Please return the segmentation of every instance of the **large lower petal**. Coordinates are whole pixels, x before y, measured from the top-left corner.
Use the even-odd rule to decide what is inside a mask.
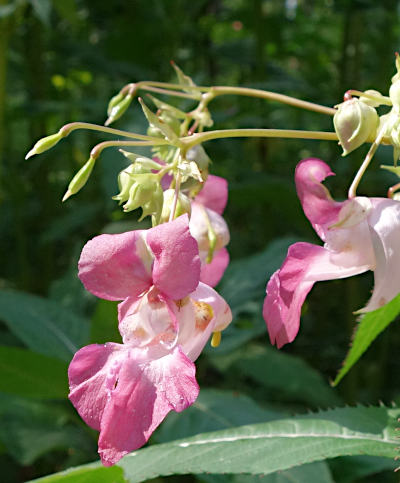
[[[202,189],[195,199],[197,202],[214,211],[221,215],[223,212],[227,203],[228,195],[228,185],[227,180],[221,177],[213,175],[209,175]]]
[[[108,466],[114,464],[126,454],[140,447],[147,442],[152,433],[163,420],[170,410],[180,412],[192,404],[198,396],[199,388],[195,378],[195,366],[183,353],[178,346],[174,351],[159,357],[155,354],[149,353],[144,358],[142,349],[126,349],[124,361],[119,372],[116,386],[111,395],[103,413],[101,423],[101,431],[99,439],[99,454],[104,465]]]
[[[295,173],[295,179],[297,192],[303,208],[304,212],[319,236],[324,240],[324,225],[331,225],[336,222],[342,203],[337,202],[332,199],[328,190],[322,183],[328,176],[334,175],[329,166],[321,160],[314,158],[310,158],[302,161],[297,165]]]
[[[89,241],[83,248],[79,262],[79,276],[86,289],[98,297],[110,300],[122,300],[129,296],[138,295],[151,286],[151,268],[152,258],[143,239],[144,231],[140,230],[117,234],[106,234],[98,236]]]
[[[119,344],[109,343],[103,345],[93,344],[80,349],[74,356],[69,366],[68,373],[70,389],[69,398],[83,420],[94,429],[100,430],[101,418],[112,389],[117,378],[120,362],[121,351],[123,346]]]
[[[196,241],[190,234],[187,215],[182,215],[172,222],[161,224],[147,231],[146,240],[155,257],[152,275],[154,285],[164,294],[169,298],[173,300],[177,300],[183,298],[196,289],[199,282],[200,274],[200,259],[198,253],[198,247]]]
[[[201,268],[200,281],[212,287],[217,285],[221,279],[229,263],[229,254],[225,247],[215,252],[211,262],[210,263],[202,262]]]
[[[372,237],[372,241],[376,259],[376,267],[374,271],[375,284],[372,296],[365,308],[359,312],[368,312],[379,308],[393,299],[400,291],[400,214],[400,202],[393,200],[381,198],[372,199],[373,208],[368,221]]]
[[[354,258],[349,258],[349,252],[335,253],[323,247],[307,243],[300,242],[293,245],[289,248],[287,257],[279,270],[274,273],[267,285],[267,295],[264,302],[263,315],[268,327],[271,343],[281,347],[285,344],[293,341],[297,334],[299,329],[301,308],[305,298],[316,281],[343,278],[360,273],[370,269],[371,265],[355,251]]]

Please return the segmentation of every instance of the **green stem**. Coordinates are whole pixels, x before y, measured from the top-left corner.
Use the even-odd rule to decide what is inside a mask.
[[[256,89],[240,87],[220,86],[207,87],[203,86],[196,86],[192,89],[211,94],[207,102],[207,103],[216,97],[222,95],[238,95],[258,98],[275,101],[301,108],[329,115],[335,115],[336,109],[305,101],[300,100],[293,97],[273,92]],[[168,83],[148,81],[141,81],[135,84],[128,84],[120,91],[123,93],[130,92],[133,96],[140,89],[146,90],[148,87],[155,88],[153,87],[174,90],[182,90],[182,85]],[[185,94],[185,97],[190,97],[190,94]],[[163,91],[166,95],[168,93]]]
[[[150,136],[133,133],[127,131],[121,130],[116,129],[94,124],[82,122],[75,122],[64,125],[59,131],[64,137],[68,136],[72,131],[79,129],[84,129],[91,130],[113,134],[129,138],[147,141],[152,141],[158,142],[160,138],[155,138]]]
[[[356,191],[359,184],[373,157],[378,147],[381,143],[385,133],[387,125],[390,120],[383,125],[376,138],[372,144],[369,150],[354,179],[349,189],[348,194],[349,199],[356,197]]]
[[[139,146],[144,147],[146,146],[165,145],[169,144],[169,142],[165,140],[156,138],[158,139],[149,141],[108,141],[100,143],[94,147],[91,151],[90,156],[96,159],[101,153],[105,149],[109,147],[122,147]]]
[[[336,109],[305,101],[289,96],[273,92],[250,88],[238,87],[217,86],[211,88],[211,92],[215,96],[231,94],[259,98],[267,100],[272,100],[304,109],[313,111],[329,115],[335,115]]]
[[[187,147],[189,149],[196,145],[210,140],[217,139],[240,137],[263,137],[286,138],[312,139],[321,140],[329,140],[338,141],[337,133],[333,132],[308,131],[298,130],[266,129],[228,129],[226,130],[218,130],[195,134],[194,135],[181,138],[181,140]]]

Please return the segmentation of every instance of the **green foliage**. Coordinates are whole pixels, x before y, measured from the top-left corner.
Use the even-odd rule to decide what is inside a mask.
[[[69,310],[65,310],[56,303],[36,296],[15,291],[0,291],[0,310],[4,321],[12,332],[31,349],[39,353],[69,361],[77,350],[88,341],[89,326],[86,320]]]
[[[366,454],[391,458],[395,457],[398,443],[394,427],[400,413],[398,409],[356,407],[326,411],[304,417],[246,426],[216,432],[201,434],[197,436],[140,450],[125,457],[118,465],[124,469],[126,477],[130,483],[139,482],[159,475],[197,473],[237,473],[268,474],[306,463],[344,455]]]
[[[392,300],[392,301],[381,308],[369,313],[363,315],[359,322],[354,335],[351,347],[343,363],[343,366],[339,372],[333,383],[334,386],[337,385],[364,353],[375,339],[397,318],[400,312],[400,294]]]
[[[68,392],[67,375],[67,364],[57,359],[46,356],[20,348],[0,346],[0,391],[17,395],[45,399],[61,399],[65,398]]]
[[[72,468],[60,473],[34,480],[35,482],[46,483],[121,483],[125,483],[126,481],[123,476],[123,472],[121,468],[115,467],[107,468],[101,467],[99,463],[85,465],[80,468]]]

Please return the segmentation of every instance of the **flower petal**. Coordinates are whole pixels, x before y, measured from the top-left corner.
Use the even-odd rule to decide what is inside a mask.
[[[200,281],[212,287],[217,285],[221,279],[229,263],[229,254],[226,248],[223,248],[215,252],[211,263],[202,262],[201,268]]]
[[[307,217],[313,226],[318,235],[324,240],[325,225],[331,225],[335,223],[343,203],[336,202],[332,199],[328,190],[321,182],[326,179],[326,177],[334,175],[329,166],[321,160],[314,158],[310,158],[302,161],[296,167],[295,175],[296,189],[304,211]]]
[[[80,349],[74,356],[69,366],[68,373],[70,388],[69,398],[84,421],[93,429],[100,430],[100,424],[103,412],[111,391],[116,379],[118,370],[118,358],[123,347],[121,344],[108,343],[103,345],[93,344]]]
[[[346,251],[342,253],[333,253],[326,248],[311,244],[300,242],[289,247],[288,254],[281,268],[273,274],[267,286],[267,295],[264,302],[263,315],[268,327],[271,343],[276,343],[279,349],[285,344],[293,341],[297,334],[299,329],[301,308],[305,298],[316,281],[342,278],[361,273],[371,268],[369,264],[361,264],[360,262],[370,261],[359,257],[357,252],[352,259]]]
[[[376,259],[376,267],[374,272],[375,282],[374,290],[371,298],[365,308],[358,312],[368,312],[379,308],[393,299],[400,291],[400,225],[400,202],[388,199],[372,199],[374,209],[369,218],[369,222]]]
[[[151,265],[152,259],[142,237],[143,231],[139,230],[118,234],[103,234],[92,239],[83,248],[79,262],[79,276],[86,289],[98,297],[109,300],[122,300],[129,296],[138,295],[151,286]]]
[[[197,242],[200,251],[208,251],[210,247],[210,239],[209,235],[210,225],[216,239],[214,250],[219,250],[228,244],[230,239],[230,235],[228,227],[223,217],[213,210],[206,208],[202,205],[196,202],[193,202],[189,226],[190,228],[190,232]]]
[[[199,282],[200,274],[200,259],[198,253],[198,247],[196,241],[189,232],[188,219],[188,215],[182,215],[173,221],[159,225],[147,231],[146,240],[154,255],[155,259],[153,267],[153,283],[164,295],[173,300],[177,300],[185,297],[196,288]]]
[[[213,175],[209,175],[200,193],[196,196],[195,201],[216,212],[221,215],[226,207],[228,196],[228,184],[227,180],[221,177]]]
[[[192,404],[198,396],[199,388],[195,378],[195,366],[183,353],[178,346],[174,351],[157,358],[151,358],[155,355],[149,352],[146,358],[143,357],[143,349],[130,349],[125,351],[125,358],[120,370],[117,384],[105,408],[101,422],[101,431],[99,441],[99,453],[104,465],[109,466],[114,464],[126,454],[140,447],[147,442],[152,433],[162,421],[171,409],[180,412]]]
[[[178,342],[187,356],[193,361],[197,359],[213,331],[221,331],[227,327],[232,320],[232,314],[229,306],[223,298],[212,288],[200,282],[196,290],[190,294],[189,299],[180,309],[177,316],[179,327],[179,335]]]

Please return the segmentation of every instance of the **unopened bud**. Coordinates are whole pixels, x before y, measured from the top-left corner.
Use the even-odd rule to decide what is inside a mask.
[[[30,151],[26,155],[25,159],[29,158],[36,154],[39,154],[46,151],[56,145],[61,139],[67,135],[59,131],[58,133],[45,137],[39,140]]]
[[[77,172],[69,184],[68,189],[64,196],[62,200],[64,202],[71,196],[75,194],[83,188],[89,178],[95,164],[96,158],[90,157],[83,167]]]
[[[379,120],[378,114],[374,108],[355,98],[344,102],[338,106],[338,109],[334,116],[334,126],[339,139],[339,143],[343,149],[343,157],[360,146],[371,137],[375,138]]]
[[[124,96],[125,95],[121,92],[119,92],[119,93],[111,98],[108,105],[107,112],[108,116],[110,116],[112,112],[112,109],[123,100]]]
[[[121,101],[117,103],[112,107],[108,118],[105,123],[106,126],[110,125],[110,124],[118,119],[123,115],[130,105],[133,98],[132,94],[127,94]]]
[[[164,223],[169,221],[172,209],[173,209],[175,194],[175,189],[169,189],[163,192],[163,205],[160,223]],[[191,212],[191,202],[189,198],[185,195],[179,191],[175,208],[175,212],[173,218],[174,219],[186,213],[190,216]]]
[[[118,174],[118,184],[120,191],[120,193],[112,198],[113,199],[119,201],[119,204],[121,204],[128,200],[129,196],[129,192],[134,182],[132,175],[134,172],[134,165],[132,164]]]
[[[145,173],[147,174],[134,174],[130,175],[132,182],[130,187],[127,201],[123,207],[124,211],[128,212],[136,209],[142,206],[143,212],[141,219],[148,215],[160,215],[162,207],[163,194],[159,178],[157,174]]]

